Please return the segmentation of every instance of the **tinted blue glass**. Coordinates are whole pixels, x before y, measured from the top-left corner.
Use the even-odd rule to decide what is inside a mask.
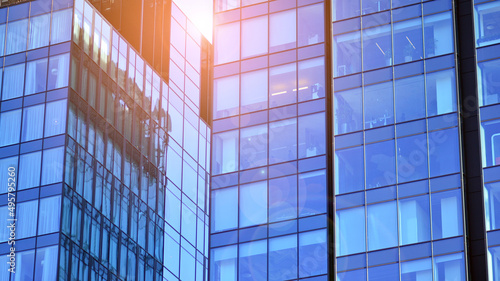
[[[19,184],[18,188],[19,190],[23,189],[27,189],[33,187],[38,186],[40,182],[41,160],[42,153],[39,151],[31,153],[22,155],[21,154],[20,161],[19,177],[18,184]]]
[[[401,263],[401,281],[413,281],[428,280],[432,280],[432,263],[430,258],[426,259],[411,261]]]
[[[298,147],[299,158],[311,157],[313,156],[320,155],[325,153],[325,113],[319,113],[310,115],[299,117],[298,137],[299,149]]]
[[[238,280],[244,281],[263,280],[267,280],[267,240],[260,241],[247,243],[239,244],[239,276]]]
[[[336,163],[335,166],[335,186],[336,194],[346,193],[360,190],[364,189],[364,173],[363,146],[351,148],[336,151],[335,154]]]
[[[360,31],[351,33],[334,36],[334,55],[333,59],[334,65],[334,77],[344,76],[348,74],[360,72],[361,70],[361,50]],[[358,1],[352,1],[338,0],[344,2],[350,2],[354,3]]]
[[[365,0],[363,1],[362,2],[362,13],[365,14],[369,14],[389,9],[390,7],[390,1],[388,0],[379,1],[371,0]]]
[[[395,64],[414,61],[416,60],[423,59],[422,38],[422,21],[420,17],[415,19],[409,20],[397,23],[394,24],[394,60]]]
[[[327,274],[327,243],[326,241],[327,237],[326,233],[326,229],[314,231],[301,233],[299,235],[299,278],[323,274]]]
[[[246,169],[259,166],[266,165],[268,158],[267,152],[268,144],[267,146],[268,140],[267,125],[260,125],[257,126],[241,129],[240,148],[240,169]]]
[[[431,177],[460,172],[460,166],[459,141],[458,128],[443,130],[429,133],[429,147],[430,169],[430,175]]]
[[[238,227],[237,226],[238,224],[238,191],[237,187],[233,187],[224,189],[212,191],[212,231],[220,231]]]
[[[424,18],[424,30],[425,54],[426,58],[451,53],[454,51],[454,43],[453,21],[451,12],[452,11],[448,12],[426,16]]]
[[[44,150],[43,154],[42,167],[42,174],[41,183],[42,185],[49,184],[61,181],[62,179],[64,150],[63,147],[60,147],[52,149]]]
[[[33,49],[43,47],[49,45],[49,34],[50,30],[48,27],[50,23],[50,14],[46,14],[30,18],[29,35],[28,49]]]
[[[393,87],[392,82],[384,82],[386,83],[377,84],[369,86],[365,86],[364,91],[364,104],[367,105],[364,109],[365,111],[364,117],[365,121],[365,129],[372,128],[392,124],[394,123],[394,114]],[[367,106],[369,105],[377,105],[375,106]]]
[[[332,15],[333,19],[333,21],[336,21],[360,15],[360,1],[333,0],[333,11],[334,11]]]
[[[297,249],[297,235],[290,235],[269,240],[269,276],[267,280],[277,281],[282,280],[287,280],[297,278],[297,260],[298,256]]]
[[[235,246],[231,246],[213,249],[211,257],[211,276],[210,280],[218,281],[235,280],[237,279],[237,246],[233,245]]]
[[[481,135],[482,139],[483,159],[483,167],[489,166],[500,165],[500,119],[490,121],[482,122],[481,127],[482,125]]]
[[[489,280],[497,280],[500,276],[500,247],[492,247],[488,249],[490,256],[492,257],[488,260],[489,263],[489,267],[492,269],[488,272],[489,274]]]
[[[297,159],[297,119],[294,118],[281,121],[275,122],[269,124],[269,164],[272,164]]]
[[[464,281],[466,278],[464,260],[464,253],[456,253],[454,254],[436,257],[434,259],[434,280],[451,280]]]
[[[268,72],[267,68],[262,70],[254,71],[241,74],[241,113],[245,113],[259,110],[267,108],[268,104]],[[236,99],[233,96],[232,99]]]
[[[295,63],[291,63],[293,64],[289,64],[276,67],[270,68],[269,73],[269,107],[275,107],[293,103],[297,101],[297,67]]]
[[[54,56],[49,58],[49,72],[47,84],[47,89],[49,90],[68,86],[69,78],[69,54],[61,54],[63,55]]]
[[[299,197],[298,195],[299,216],[307,216],[317,214],[326,213],[326,181],[325,170],[299,174]]]
[[[359,269],[361,270],[357,270],[351,271],[338,273],[337,276],[337,280],[342,281],[349,281],[354,280],[365,281],[366,279],[366,269]]]
[[[396,80],[395,85],[396,120],[396,122],[402,122],[421,118],[425,117],[426,113],[425,102],[425,84],[423,75],[420,75],[409,78]]]
[[[374,250],[396,246],[398,244],[397,223],[397,218],[396,201],[370,205],[367,208],[367,232],[368,250]]]
[[[427,145],[426,134],[421,134],[409,137],[401,138],[397,139],[398,166],[398,181],[402,182],[420,179],[428,177],[427,158]]]
[[[478,64],[478,70],[479,94],[479,102],[481,106],[486,105],[494,104],[500,102],[500,85],[497,81],[498,77],[497,74],[500,69],[500,60],[494,60],[490,61],[484,62]]]
[[[32,278],[35,267],[34,268],[35,256],[35,250],[27,250],[29,251],[24,251],[17,253],[16,254],[16,266],[15,270],[16,272],[11,279],[16,280],[20,280],[24,281]],[[26,275],[28,275],[27,277],[26,279]]]
[[[58,246],[49,246],[51,247],[38,248],[36,253],[35,274],[35,280],[56,280],[57,270],[58,250]]]
[[[456,97],[456,92],[455,69],[447,70],[436,72],[426,74],[426,84],[427,106],[427,115],[430,116],[438,115],[456,111],[457,106]]]
[[[421,242],[430,240],[430,222],[429,199],[429,195],[424,195],[422,196],[409,198],[400,200],[398,205],[399,211],[399,241],[400,245],[403,245]]]
[[[0,56],[3,56],[4,54],[5,42],[6,24],[1,24],[0,27]]]
[[[320,57],[314,59],[302,61],[298,62],[298,100],[302,101],[321,98],[325,97],[324,67],[324,57]]]
[[[46,104],[46,111],[44,135],[47,137],[64,133],[66,128],[66,120],[67,100],[61,100],[59,101],[51,102]]]
[[[28,141],[36,139],[43,137],[43,125],[45,106],[42,104],[38,105],[29,107],[25,107],[23,111],[23,123],[21,137],[21,141]]]
[[[360,130],[363,128],[362,107],[362,91],[360,87],[355,89],[341,92],[335,92],[335,100],[334,104],[335,118],[334,117],[335,125],[335,134],[339,134],[351,132]]]
[[[298,47],[319,43],[324,41],[324,11],[323,4],[317,4],[304,7],[298,9]]]
[[[51,44],[55,44],[66,41],[70,41],[71,37],[72,9],[66,9],[62,10],[52,13],[52,25],[51,40]]]
[[[500,39],[498,31],[498,23],[496,20],[499,14],[500,3],[496,1],[490,2],[474,6],[475,10],[475,23],[476,47],[486,46],[500,42]]]
[[[270,36],[269,45],[270,43],[270,52],[276,52],[296,47],[296,9],[292,9],[282,12],[274,13],[269,16]]]
[[[259,182],[240,186],[239,212],[239,226],[242,227],[259,224],[266,223],[268,219],[267,204],[267,181],[262,181],[264,182]]]
[[[386,265],[382,266],[374,267],[368,269],[368,276],[369,276],[368,280],[371,281],[379,281],[394,280],[398,280],[399,278],[399,264],[395,263],[395,264]]]
[[[365,237],[365,207],[358,207],[356,208],[346,209],[337,211],[336,216],[336,242],[337,256],[346,255],[355,253],[364,252],[366,248],[365,245],[366,238]]]
[[[21,109],[5,112],[0,113],[0,132],[3,132],[0,138],[0,146],[5,146],[13,144],[18,143],[20,139],[21,115]]]
[[[366,153],[366,188],[372,188],[394,184],[396,181],[396,169],[395,146],[394,139],[389,141],[370,144],[365,145]]]
[[[27,46],[28,24],[28,19],[24,19],[8,23],[7,30],[6,53],[6,55],[15,53],[25,51]]]
[[[392,65],[392,61],[391,57],[392,53],[391,32],[391,25],[384,25],[373,28],[363,30],[363,70],[369,70],[383,67]]]
[[[23,89],[25,74],[25,63],[11,66],[5,67],[4,72],[4,77],[2,91],[2,100],[5,100],[19,97],[23,95]]]
[[[288,177],[280,178],[272,180],[269,180],[269,221],[272,222],[289,219],[297,217],[297,176],[290,176]],[[230,201],[226,200],[221,204],[227,205]]]
[[[0,193],[7,193],[8,189],[8,182],[12,182],[12,180],[9,181],[8,178],[10,178],[9,173],[8,175],[9,167],[13,167],[17,172],[18,164],[18,158],[16,155],[15,157],[11,157],[5,158],[0,159],[0,171],[4,171],[4,173],[0,173],[0,180],[2,180],[5,184],[1,185],[0,188]]]
[[[16,217],[17,221],[16,226],[16,239],[20,239],[28,237],[36,236],[36,229],[38,217],[38,200],[26,201],[28,202],[18,203],[16,206]]]
[[[493,183],[485,184],[484,195],[485,204],[486,220],[486,229],[489,230],[500,229],[500,216],[497,215],[500,214],[500,182],[495,182]]]
[[[26,76],[26,83],[24,93],[28,95],[45,91],[46,87],[47,77],[47,58],[33,61],[27,63]]]
[[[214,117],[219,118],[231,116],[238,114],[239,100],[239,76],[235,75],[214,80]]]

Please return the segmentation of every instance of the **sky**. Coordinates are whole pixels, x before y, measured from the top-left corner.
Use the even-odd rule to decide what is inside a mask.
[[[213,0],[173,0],[188,17],[201,32],[209,42],[212,42],[212,36],[213,14]]]

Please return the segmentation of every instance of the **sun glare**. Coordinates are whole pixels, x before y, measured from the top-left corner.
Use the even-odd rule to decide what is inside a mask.
[[[174,0],[174,3],[178,5],[179,7],[187,16],[199,30],[209,42],[212,42],[212,36],[213,14],[213,0]]]

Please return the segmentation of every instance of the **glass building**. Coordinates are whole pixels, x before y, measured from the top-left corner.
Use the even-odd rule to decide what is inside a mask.
[[[175,4],[169,1],[163,4],[169,8],[159,18],[165,23],[159,37],[146,37],[161,46],[159,53],[151,52],[163,59],[157,65],[155,56],[149,57],[145,46],[151,42],[141,42],[139,52],[118,29],[97,11],[93,4],[82,0],[38,0],[0,8],[0,50],[2,73],[0,112],[0,164],[2,184],[0,188],[0,281],[55,280],[208,280],[209,226],[207,190],[210,174],[211,129],[199,114],[203,111],[201,89],[203,62],[207,55],[202,36]],[[16,168],[15,215],[15,273],[8,273],[10,246],[7,242],[10,236],[7,226],[11,209],[8,203],[8,169]]]

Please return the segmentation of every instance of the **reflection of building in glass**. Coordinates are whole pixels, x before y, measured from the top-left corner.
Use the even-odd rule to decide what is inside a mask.
[[[208,195],[206,191],[209,180],[211,130],[200,116],[204,106],[201,97],[202,56],[206,56],[205,40],[174,3],[165,2],[165,13],[155,13],[157,18],[166,23],[159,34],[148,34],[143,30],[128,30],[122,35],[125,25],[117,26],[113,15],[126,17],[129,10],[123,9],[105,19],[89,2],[37,0],[0,9],[0,54],[2,58],[3,76],[0,118],[0,164],[2,185],[0,206],[1,280],[207,280],[208,260]],[[8,232],[7,171],[10,166],[17,169],[16,244],[16,274],[9,274],[7,270]],[[158,42],[160,51],[146,49],[146,39]],[[140,52],[136,49],[134,35],[144,36],[139,40]],[[109,1],[102,1],[103,11],[108,11]],[[157,65],[157,55],[163,59]]]

